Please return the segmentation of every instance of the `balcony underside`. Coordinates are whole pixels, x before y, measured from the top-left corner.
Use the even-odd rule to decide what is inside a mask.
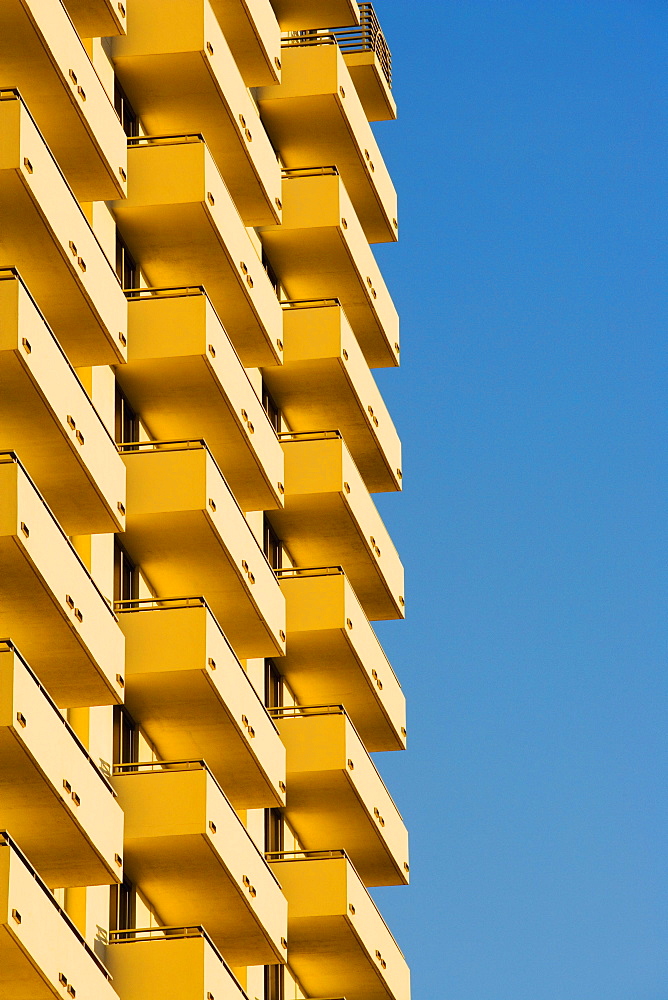
[[[119,0],[62,0],[81,38],[90,38],[107,37],[125,33],[125,5]]]
[[[120,686],[99,667],[93,655],[58,603],[65,595],[55,595],[17,539],[4,536],[0,541],[0,634],[10,638],[22,651],[58,705],[72,707],[116,704],[123,701]]]
[[[206,50],[203,37],[199,42],[201,50],[179,51],[178,18],[187,16],[189,7],[201,8],[201,3],[180,5],[171,24],[165,22],[160,13],[160,4],[153,0],[149,4],[144,3],[144,41],[137,40],[130,27],[127,40],[119,39],[115,46],[114,62],[120,81],[148,135],[179,135],[185,133],[203,134],[245,225],[252,227],[280,222],[280,169],[262,125],[230,54],[223,36],[219,34],[220,44],[212,40],[213,53]],[[156,44],[174,51],[151,51],[150,9],[155,11],[153,20],[160,25],[161,39]]]
[[[250,87],[269,85],[280,82],[280,71],[281,43],[280,30],[270,0],[211,0],[211,6],[222,29],[246,85]]]
[[[366,886],[406,885],[409,874],[403,869],[404,849],[399,855],[387,841],[377,819],[373,814],[372,792],[364,786],[357,787],[354,778],[346,771],[345,762],[339,770],[292,772],[288,758],[288,787],[287,816],[308,850],[326,850],[334,843],[344,846]]]
[[[20,265],[21,272],[71,363],[75,366],[114,364],[124,359],[124,348],[117,334],[124,333],[126,308],[123,293],[98,244],[91,248],[99,260],[99,270],[107,272],[97,290],[105,299],[93,300],[76,271],[81,270],[72,254],[67,258],[60,243],[51,226],[56,204],[40,205],[35,194],[15,171],[1,170],[0,175],[0,216],[3,222],[0,232],[0,249],[4,266]],[[78,222],[80,229],[88,228],[82,215]],[[70,210],[79,212],[72,198]],[[72,197],[63,185],[64,198]],[[104,308],[105,316],[99,315],[98,306]],[[75,240],[82,234],[78,231],[72,234]],[[113,323],[117,314],[120,323]]]
[[[271,509],[284,503],[279,485],[284,481],[284,456],[275,433],[234,348],[208,297],[201,289],[177,289],[149,290],[129,299],[129,361],[117,369],[117,378],[134,409],[140,413],[156,438],[163,440],[204,438],[241,508],[246,511]]]
[[[258,309],[251,294],[247,275],[240,266],[240,260],[233,259],[225,238],[227,234],[218,229],[205,202],[194,202],[141,206],[116,204],[115,213],[122,234],[150,284],[155,287],[203,285],[221,318],[242,361],[245,366],[273,365],[281,355],[276,340],[280,337],[282,322],[278,300],[272,303],[271,311],[262,304]],[[253,249],[250,245],[243,250],[244,262],[253,282],[268,281]]]
[[[401,444],[393,423],[342,307],[335,300],[307,301],[284,304],[284,364],[264,369],[263,376],[271,394],[293,432],[305,432],[332,427],[340,431],[369,491],[373,493],[400,490],[402,481]]]
[[[160,596],[188,593],[203,593],[213,612],[238,655],[244,657],[280,655],[283,649],[252,597],[241,568],[232,563],[228,551],[206,512],[202,510],[140,515],[130,517],[124,541],[131,556],[145,571]]]
[[[287,656],[280,661],[281,670],[300,704],[343,704],[367,749],[372,752],[405,749],[405,702],[398,689],[398,683],[376,639],[374,656],[367,657],[355,646],[354,639],[344,620],[339,628],[324,629],[319,631],[288,631]],[[387,693],[392,692],[391,703],[386,703]]]
[[[95,849],[76,818],[77,807],[73,803],[70,795],[63,795],[50,784],[39,767],[8,727],[0,727],[0,826],[11,831],[49,885],[61,887],[103,885],[117,882],[123,869],[110,867]]]
[[[343,704],[367,749],[371,751],[404,749],[406,739],[406,709],[404,696],[396,676],[344,573],[339,568],[279,571],[280,585],[286,599],[288,641],[285,656],[278,663],[301,705],[328,705]]]
[[[359,257],[344,231],[333,224],[319,227],[284,229],[278,227],[262,230],[262,242],[289,299],[339,299],[369,367],[390,367],[398,365],[399,322],[396,310],[382,279],[369,255],[369,248],[362,249],[364,256]]]
[[[232,716],[212,676],[205,670],[186,670],[127,674],[126,704],[133,717],[142,728],[163,759],[204,758],[236,809],[279,807],[284,802],[277,785],[273,783],[254,750],[257,709],[250,714],[252,737],[240,717]],[[281,758],[283,749],[277,736],[272,742],[275,758]]]
[[[104,89],[77,34],[62,5],[44,0],[4,0],[0,6],[0,88],[18,88],[47,143],[78,199],[82,201],[104,200],[122,197],[124,193],[127,149],[123,129]]]
[[[282,31],[290,31],[311,28],[330,28],[334,26],[360,25],[360,14],[358,4],[353,0],[304,0],[272,0],[272,5],[274,9]]]
[[[117,503],[124,501],[124,471],[121,464],[118,488],[112,502],[103,495],[82,456],[84,446],[79,444],[73,431],[68,434],[55,415],[35,377],[23,363],[17,351],[3,351],[0,346],[0,450],[16,448],[64,530],[70,535],[114,532],[122,528],[123,520]],[[115,468],[118,457],[112,442],[99,427],[104,442],[103,447],[106,453],[107,468]],[[84,390],[80,389],[82,407],[90,423],[100,424],[88,400],[84,398]],[[76,381],[64,360],[59,372],[60,378],[76,385]],[[100,452],[91,458],[99,458]]]
[[[0,926],[0,995],[15,1000],[53,1000],[57,995],[40,973],[14,936],[9,925]]]
[[[126,847],[126,870],[138,883],[156,908],[167,926],[202,923],[227,960],[233,966],[271,964],[280,961],[282,957],[263,931],[234,879],[219,860],[203,836],[185,834],[180,836],[143,838],[139,841],[128,841]]]
[[[402,602],[403,572],[397,557],[387,565],[391,574],[386,573],[383,558],[389,559],[393,547],[389,541],[381,541],[382,522],[377,517],[371,522],[378,538],[379,557],[364,530],[368,525],[368,519],[361,517],[343,490],[339,492],[287,496],[285,510],[269,512],[271,522],[280,538],[287,546],[298,566],[322,566],[339,565],[343,567],[368,618],[372,621],[397,619],[405,616]]]

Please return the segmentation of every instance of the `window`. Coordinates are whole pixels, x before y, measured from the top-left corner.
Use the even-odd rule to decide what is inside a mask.
[[[263,544],[264,552],[272,568],[275,570],[282,568],[282,546],[265,513],[263,524]]]
[[[113,708],[113,761],[114,765],[134,763],[138,763],[139,749],[139,734],[135,722],[123,706],[118,705]]]
[[[117,443],[137,442],[139,435],[139,421],[137,415],[129,403],[123,392],[117,385],[116,388],[115,411],[115,435]]]
[[[280,283],[276,274],[272,267],[266,254],[264,248],[262,250],[262,264],[277,295],[279,295]]]
[[[115,536],[114,541],[114,601],[130,601],[138,598],[139,584],[139,574],[135,565],[129,557],[119,540]]]
[[[265,659],[265,695],[264,699],[266,708],[273,708],[282,707],[283,703],[283,679],[273,660],[269,659]]]
[[[115,109],[126,134],[129,138],[139,136],[139,120],[119,82],[115,79],[114,92],[114,103]]]
[[[265,966],[264,984],[265,1000],[284,1000],[284,966],[280,965],[272,965],[270,966]]]
[[[262,405],[275,431],[279,433],[281,429],[281,411],[271,396],[263,380],[262,387]]]
[[[134,885],[125,877],[122,883],[111,887],[110,900],[110,909],[109,930],[124,930],[136,927],[136,893]]]
[[[265,852],[270,853],[284,851],[284,833],[283,818],[280,809],[275,808],[265,809]]]
[[[137,266],[120,234],[116,234],[116,273],[119,281],[123,289],[133,289],[138,287],[138,270]]]

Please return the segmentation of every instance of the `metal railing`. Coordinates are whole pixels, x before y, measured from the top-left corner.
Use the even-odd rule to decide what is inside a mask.
[[[303,718],[327,715],[342,715],[349,719],[344,706],[340,704],[338,705],[295,705],[268,707],[267,711],[274,719],[299,718]]]
[[[204,285],[189,285],[187,286],[155,287],[127,288],[123,290],[127,299],[182,297],[200,295],[207,295]]]
[[[343,436],[339,430],[329,429],[331,430],[322,430],[294,432],[292,431],[278,432],[278,437],[280,442],[299,441],[311,441],[331,439],[342,439]]]
[[[324,165],[326,166],[293,168],[286,168],[282,169],[282,179],[290,179],[317,176],[339,176],[339,171],[336,165]]]
[[[117,446],[119,453],[123,454],[127,452],[166,451],[180,451],[203,450],[210,454],[208,447],[204,439],[168,439],[164,440],[146,440],[130,442],[118,442]]]
[[[337,44],[343,54],[358,52],[374,52],[378,59],[384,76],[390,88],[392,84],[392,61],[391,52],[383,33],[372,3],[368,2],[359,2],[360,24],[323,30],[313,29],[286,33],[282,38],[282,47],[323,45],[324,44]]]
[[[284,851],[266,852],[265,857],[268,863],[282,861],[289,862],[298,861],[319,860],[344,859],[351,863],[350,859],[345,850],[340,849],[336,850],[308,851],[305,850],[297,851]]]
[[[275,574],[278,579],[300,578],[326,576],[345,576],[344,569],[340,566],[326,566],[324,567],[308,567],[304,568],[298,567],[287,567],[275,570]]]
[[[197,142],[202,143],[206,143],[202,133],[175,133],[173,134],[155,135],[137,136],[128,138],[128,147],[146,146],[153,145],[165,145],[191,143]]]
[[[322,298],[318,299],[287,299],[282,301],[281,305],[284,310],[297,309],[335,307],[341,307],[341,301],[337,298]]]
[[[331,29],[342,53],[373,51],[377,56],[388,85],[392,87],[392,60],[390,50],[384,36],[372,4],[368,2],[362,2],[358,5],[360,9],[360,26],[337,28]]]

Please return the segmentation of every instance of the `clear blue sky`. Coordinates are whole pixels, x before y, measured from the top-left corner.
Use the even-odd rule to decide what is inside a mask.
[[[377,0],[376,7],[393,52],[400,120],[375,127],[401,197],[401,244],[375,248],[403,319],[403,368],[376,373],[405,443],[405,493],[377,498],[408,569],[408,621],[378,626],[410,701],[411,753],[377,755],[377,761],[412,829],[412,887],[374,891],[414,969],[414,1000],[666,1000],[668,996],[668,813],[666,795],[666,376],[667,102],[668,9],[664,0],[443,0],[417,5],[401,0]]]

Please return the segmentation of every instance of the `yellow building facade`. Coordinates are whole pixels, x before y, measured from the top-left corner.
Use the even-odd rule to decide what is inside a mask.
[[[404,616],[403,567],[371,495],[402,489],[401,446],[370,369],[399,365],[399,318],[370,246],[398,239],[396,194],[369,122],[395,119],[389,50],[371,3],[330,0],[0,0],[0,832],[0,1000],[410,1000],[409,973],[404,957],[368,891],[409,882],[407,828],[370,754],[406,748],[405,699],[371,623]]]

